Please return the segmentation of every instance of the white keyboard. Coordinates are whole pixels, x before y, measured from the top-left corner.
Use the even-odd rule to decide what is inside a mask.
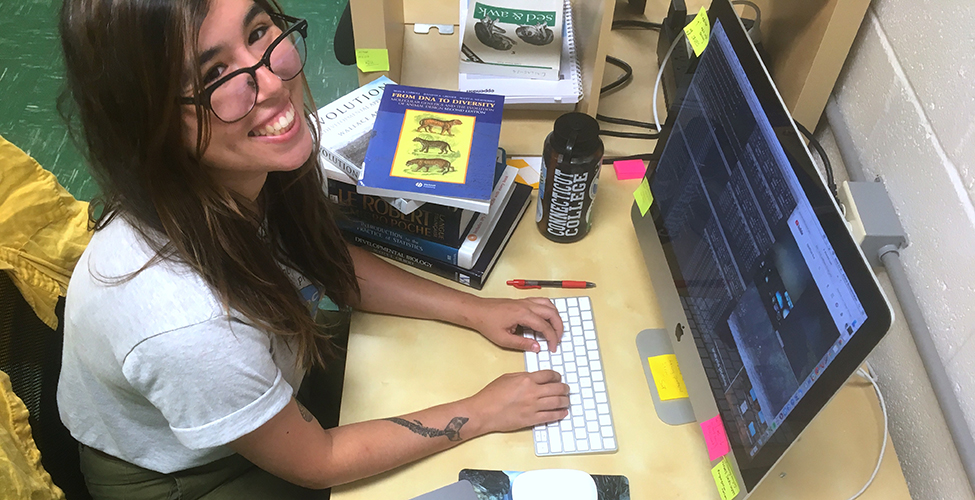
[[[542,369],[551,369],[560,373],[564,382],[570,386],[570,406],[568,416],[561,421],[534,426],[533,435],[536,456],[611,452],[617,449],[616,436],[611,415],[600,353],[598,347],[591,305],[589,297],[551,298],[558,310],[564,325],[564,333],[558,349],[555,353],[551,353],[543,336],[525,328],[524,335],[537,341],[541,348],[539,353],[525,352],[526,370],[532,372]]]

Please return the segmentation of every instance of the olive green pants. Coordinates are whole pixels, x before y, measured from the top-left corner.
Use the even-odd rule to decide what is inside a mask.
[[[81,468],[90,494],[96,500],[168,500],[277,499],[305,499],[328,500],[329,490],[310,490],[295,485],[264,471],[239,455],[235,455],[198,467],[170,474],[164,474],[149,470],[108,455],[86,446],[81,446],[80,453]]]

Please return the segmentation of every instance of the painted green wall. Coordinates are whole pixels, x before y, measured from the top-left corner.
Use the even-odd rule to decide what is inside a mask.
[[[35,158],[43,166],[54,173],[60,182],[77,198],[89,200],[98,193],[98,188],[89,175],[81,155],[72,142],[56,110],[57,98],[62,89],[63,65],[57,33],[57,17],[61,0],[0,0],[0,134]],[[335,60],[332,48],[332,35],[347,0],[280,0],[281,4],[288,14],[309,19],[308,60],[305,70],[314,99],[319,107],[354,89],[357,83],[355,68],[342,66]]]

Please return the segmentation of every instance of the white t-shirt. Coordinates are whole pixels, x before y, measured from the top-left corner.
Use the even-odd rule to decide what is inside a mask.
[[[256,429],[284,408],[296,392],[304,374],[296,365],[296,352],[286,340],[252,326],[232,310],[229,316],[210,287],[187,266],[162,261],[119,284],[119,279],[140,268],[154,256],[152,250],[130,223],[120,216],[94,235],[75,269],[68,288],[65,309],[63,361],[57,396],[61,420],[79,442],[150,470],[169,473],[201,465],[234,454],[226,444]],[[297,287],[313,309],[320,295],[306,280]]]

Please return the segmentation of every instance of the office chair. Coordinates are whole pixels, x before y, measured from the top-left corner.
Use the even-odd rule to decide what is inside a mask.
[[[356,62],[354,37],[350,4],[347,2],[343,12],[338,22],[333,39],[333,47],[336,59],[343,65],[354,65]]]
[[[61,365],[64,299],[59,300],[56,311],[59,321],[59,329],[53,330],[40,320],[25,300],[6,272],[0,272],[0,369],[9,375],[14,393],[22,400],[29,411],[29,421],[36,446],[41,453],[42,464],[56,485],[61,488],[68,500],[91,500],[80,469],[78,444],[60,420],[57,407],[56,394]]]

